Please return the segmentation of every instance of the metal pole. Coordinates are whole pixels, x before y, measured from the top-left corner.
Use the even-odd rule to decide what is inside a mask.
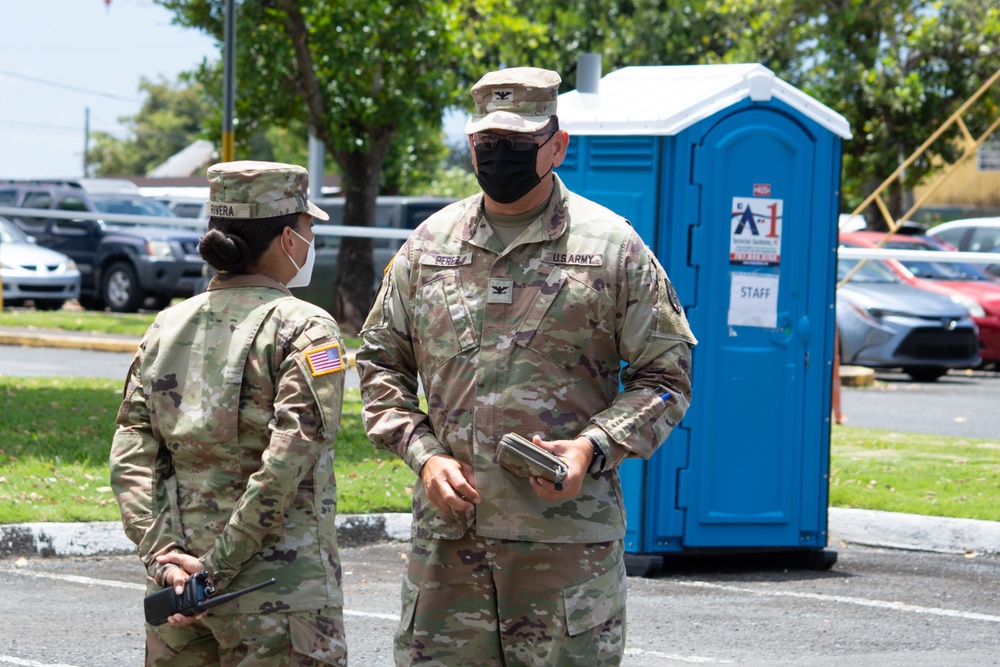
[[[84,138],[83,161],[83,177],[87,179],[88,175],[89,163],[88,159],[89,139],[89,120],[90,110],[88,106],[85,110]]]
[[[324,142],[319,139],[310,132],[308,141],[309,199],[318,199],[322,197],[322,189],[325,166],[324,168],[325,147]]]
[[[222,150],[222,162],[234,161],[234,131],[233,127],[234,107],[235,51],[235,0],[226,0],[224,23],[224,80],[223,103]]]

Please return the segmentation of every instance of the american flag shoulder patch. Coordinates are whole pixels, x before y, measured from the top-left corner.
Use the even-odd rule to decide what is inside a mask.
[[[311,371],[313,377],[335,372],[341,371],[345,368],[339,344],[334,344],[307,351],[306,355]]]

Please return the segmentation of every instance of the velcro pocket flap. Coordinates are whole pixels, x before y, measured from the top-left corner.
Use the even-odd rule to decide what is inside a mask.
[[[608,621],[625,606],[627,593],[627,582],[624,558],[602,575],[581,584],[563,590],[567,632],[571,636],[575,636]]]
[[[346,664],[346,646],[342,639],[331,637],[317,626],[305,619],[294,614],[290,614],[288,618],[291,645],[295,653],[312,658],[321,664],[334,665]]]

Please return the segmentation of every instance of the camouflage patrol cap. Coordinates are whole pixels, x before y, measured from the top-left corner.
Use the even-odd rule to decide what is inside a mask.
[[[324,221],[329,219],[329,215],[308,200],[308,173],[305,168],[292,164],[258,161],[234,161],[216,164],[210,167],[207,172],[210,188],[210,197],[207,203],[207,210],[210,217],[234,219],[254,219],[274,217],[300,212],[304,212]]]
[[[561,77],[554,71],[530,67],[518,67],[491,72],[482,77],[471,89],[476,109],[464,128],[467,134],[491,130],[506,130],[529,133],[542,129],[556,113],[558,92]]]

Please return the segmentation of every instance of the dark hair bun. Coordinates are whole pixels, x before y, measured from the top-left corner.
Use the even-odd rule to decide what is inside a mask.
[[[223,232],[217,229],[209,229],[199,241],[199,252],[208,264],[218,271],[233,273],[243,273],[253,256],[249,246],[244,239],[236,235]]]

